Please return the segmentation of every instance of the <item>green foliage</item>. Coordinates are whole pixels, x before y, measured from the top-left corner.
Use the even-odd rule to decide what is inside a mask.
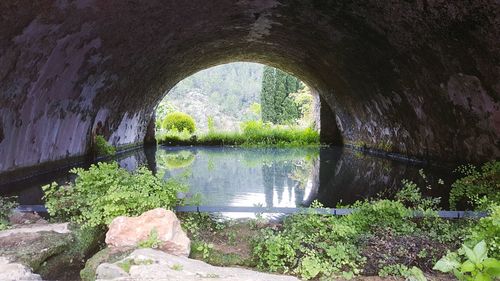
[[[473,249],[463,245],[459,254],[452,252],[442,258],[435,264],[434,269],[445,273],[452,272],[457,279],[467,281],[480,281],[493,280],[500,277],[500,261],[494,258],[488,258],[488,247],[484,241],[481,241],[475,245]],[[465,256],[463,262],[460,256]]]
[[[167,152],[163,151],[157,154],[157,165],[168,170],[183,168],[188,167],[194,162],[195,156],[193,152],[186,150],[181,151]]]
[[[298,110],[299,114],[299,120],[297,120],[299,125],[305,127],[313,127],[315,120],[313,113],[314,113],[313,105],[314,99],[310,89],[308,86],[301,82],[301,85],[297,92],[291,93],[290,96],[294,102]]]
[[[160,144],[171,145],[187,145],[197,143],[195,142],[194,142],[191,134],[188,130],[178,131],[177,128],[173,128],[167,131],[164,130],[157,132],[156,136],[157,140]]]
[[[360,268],[364,261],[355,242],[358,233],[355,227],[343,218],[316,214],[312,211],[292,216],[285,219],[282,230],[277,231],[269,229],[263,230],[260,236],[255,239],[253,253],[259,268],[274,271],[288,272],[292,271],[307,279],[323,276],[330,277],[340,275],[344,272],[355,274],[360,274]]]
[[[155,228],[153,228],[150,233],[147,239],[139,242],[137,246],[140,248],[151,248],[155,249],[160,247],[162,242],[161,241],[159,238],[157,229]]]
[[[426,211],[438,210],[438,206],[440,202],[440,198],[433,198],[429,197],[425,198],[422,195],[420,188],[413,182],[405,179],[406,180],[402,180],[403,188],[396,194],[395,199],[403,204],[407,207],[417,210],[425,212]]]
[[[454,244],[464,232],[459,225],[437,217],[430,211],[438,202],[434,200],[423,198],[417,186],[409,181],[404,181],[405,188],[396,195],[396,200],[379,199],[372,201],[361,201],[347,207],[355,209],[351,214],[338,217],[318,214],[311,210],[285,218],[281,229],[264,229],[254,242],[253,254],[259,268],[272,271],[293,272],[305,279],[319,278],[332,279],[339,276],[353,276],[361,273],[366,265],[366,257],[377,258],[377,260],[370,260],[369,263],[375,263],[376,272],[383,276],[394,275],[406,277],[410,280],[426,280],[420,269],[411,267],[421,264],[427,265],[427,261],[440,257],[432,246],[441,243]],[[368,238],[379,240],[380,230],[390,233],[388,243],[403,243],[394,246],[386,260],[379,258],[385,255],[374,246],[376,256],[365,247]],[[405,252],[406,245],[412,245],[412,249],[419,249],[417,253]],[[448,232],[451,234],[443,238],[443,242],[432,242]],[[423,216],[417,220],[413,216],[418,210]],[[321,208],[321,204],[313,203],[312,207]],[[406,259],[411,253],[412,259]],[[381,242],[382,247],[389,247]]]
[[[299,80],[293,76],[273,67],[265,66],[263,74],[261,95],[262,115],[262,120],[266,122],[271,122],[275,124],[284,124],[293,122],[300,117],[298,108],[290,94],[297,92],[300,86],[300,80]]]
[[[208,131],[210,132],[214,132],[215,130],[215,122],[213,116],[208,116],[207,119],[207,123]]]
[[[175,264],[171,266],[171,269],[177,271],[181,271],[183,269],[183,265],[181,264]]]
[[[169,130],[173,130],[175,129],[181,132],[185,130],[192,134],[195,130],[196,128],[194,119],[189,115],[185,113],[181,112],[175,112],[171,113],[168,113],[162,122],[162,129]]]
[[[456,208],[459,203],[463,203],[467,204],[474,209],[487,210],[489,205],[500,202],[500,161],[493,161],[486,163],[479,169],[472,165],[466,165],[458,167],[457,172],[464,176],[453,183],[449,201],[451,207]]]
[[[421,269],[417,267],[414,266],[405,273],[406,281],[427,281],[427,279]]]
[[[123,215],[136,216],[144,212],[158,207],[171,208],[177,204],[177,192],[186,190],[186,186],[173,179],[165,181],[155,176],[146,168],[142,167],[133,173],[119,167],[117,163],[100,163],[93,165],[87,170],[80,168],[71,169],[71,173],[76,174],[77,178],[73,184],[62,186],[55,183],[42,187],[45,193],[44,197],[46,206],[50,215],[55,218],[66,219],[79,223],[86,227],[108,225],[114,217]]]
[[[417,226],[411,219],[413,215],[413,210],[405,207],[402,202],[383,199],[372,202],[364,201],[366,202],[357,202],[351,206],[357,210],[348,216],[351,223],[353,225],[360,231],[369,231],[374,227],[392,230],[394,233],[401,234],[406,234],[413,233]]]
[[[0,195],[0,230],[2,230],[7,229],[9,225],[8,218],[12,210],[18,206],[18,203],[15,201],[16,197],[1,197]]]
[[[264,123],[260,121],[248,121],[243,123],[242,128],[243,133],[237,132],[219,132],[213,131],[201,136],[197,139],[192,139],[186,131],[179,133],[174,130],[171,132],[160,134],[157,138],[161,144],[196,145],[231,145],[254,146],[296,146],[319,145],[319,133],[311,128],[307,128],[303,129],[291,126],[285,126],[273,125],[268,123]]]
[[[193,249],[195,249],[195,251],[201,254],[203,259],[205,259],[205,260],[209,258],[214,246],[212,243],[201,242],[195,241],[193,244]]]
[[[480,219],[470,230],[470,232],[466,239],[466,244],[470,246],[475,245],[481,241],[485,241],[489,247],[489,252],[491,257],[498,259],[500,259],[500,205],[495,205],[490,207],[489,216]]]
[[[285,127],[266,124],[259,121],[249,121],[243,123],[242,127],[243,133],[226,133],[214,132],[200,137],[199,143],[204,144],[240,145],[247,146],[294,146],[315,145],[319,145],[319,133],[309,128],[304,129],[300,129],[292,127]]]
[[[188,233],[190,237],[192,237],[196,239],[200,236],[202,232],[206,232],[219,231],[225,228],[227,226],[222,222],[220,222],[208,214],[206,213],[187,213],[182,215],[181,220],[181,225],[184,231]]]
[[[378,274],[381,277],[396,276],[398,276],[402,277],[407,275],[409,271],[408,267],[404,266],[406,265],[398,264],[394,264],[396,265],[387,265],[381,268]]]
[[[116,148],[108,143],[104,137],[98,134],[95,138],[95,148],[97,156],[114,156],[116,153]]]
[[[241,62],[235,62],[216,66],[199,72],[192,75],[178,83],[168,94],[163,101],[174,101],[185,100],[187,95],[191,92],[201,92],[202,95],[207,97],[209,107],[219,107],[223,114],[236,118],[241,118],[242,109],[250,108],[251,104],[259,101],[262,81],[262,75],[263,65],[255,63]]]

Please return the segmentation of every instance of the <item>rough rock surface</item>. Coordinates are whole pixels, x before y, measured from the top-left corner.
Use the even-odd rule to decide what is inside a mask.
[[[200,261],[168,254],[161,251],[150,249],[138,249],[124,259],[113,264],[105,263],[101,264],[97,269],[97,280],[161,280],[178,281],[211,280],[220,280],[259,281],[289,281],[298,280],[297,278],[289,276],[283,276],[263,273],[240,268],[222,267],[216,267]],[[129,269],[123,264],[130,264]]]
[[[28,233],[51,232],[62,234],[66,234],[71,232],[68,228],[68,223],[60,223],[58,224],[38,224],[20,225],[16,227],[2,231],[0,231],[0,238],[7,237],[7,236],[24,234]]]
[[[0,257],[0,280],[5,281],[19,281],[38,280],[42,280],[40,275],[32,273],[30,269],[23,265],[18,263],[11,263],[8,259],[4,257]]]
[[[181,227],[180,222],[172,211],[161,208],[148,211],[137,217],[128,217],[122,216],[115,218],[109,226],[105,241],[108,246],[113,247],[119,247],[136,246],[140,242],[148,239],[154,230],[157,232],[158,238],[161,243],[159,249],[172,254],[182,256],[189,256],[190,250],[190,241],[186,234]]]
[[[453,1],[390,1],[368,0],[339,1],[335,0],[309,1],[281,0],[238,1],[230,0],[211,1],[119,0],[102,1],[90,0],[6,0],[0,2],[0,166],[0,173],[85,154],[88,150],[92,133],[100,122],[103,126],[103,134],[114,146],[143,142],[154,107],[177,82],[199,70],[221,63],[244,60],[270,64],[295,74],[317,91],[336,117],[320,125],[323,130],[339,130],[344,143],[380,149],[420,158],[454,161],[482,161],[500,157],[500,121],[500,7],[497,0]]]
[[[63,224],[45,224],[15,225],[11,229],[0,231],[0,259],[7,259],[12,262],[21,264],[33,270],[47,280],[74,280],[79,270],[82,266],[82,260],[87,256],[92,254],[102,236],[100,230],[94,230],[68,229],[68,223]],[[8,265],[10,269],[22,270],[20,266],[16,265]],[[0,264],[0,280],[5,280],[2,276],[2,267]]]

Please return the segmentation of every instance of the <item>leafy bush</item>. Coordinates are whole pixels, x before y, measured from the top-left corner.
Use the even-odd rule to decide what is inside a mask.
[[[434,269],[447,273],[452,272],[457,279],[467,281],[487,281],[496,279],[500,277],[500,261],[494,258],[488,258],[488,247],[484,241],[479,241],[472,250],[464,244],[459,254],[453,252],[449,253],[438,261],[434,267]],[[462,261],[459,255],[464,255],[467,260]]]
[[[100,135],[97,135],[95,139],[95,148],[97,156],[112,156],[116,154],[116,148],[108,143],[104,137]]]
[[[8,219],[9,216],[12,210],[18,206],[18,203],[15,201],[15,197],[1,197],[0,195],[0,230],[2,230],[7,229],[9,224]]]
[[[166,115],[165,119],[162,122],[162,128],[168,130],[176,129],[181,132],[185,130],[192,134],[196,130],[195,121],[190,115],[180,112],[174,112]]]
[[[479,169],[472,165],[468,165],[460,166],[457,170],[463,177],[453,183],[449,201],[451,207],[456,208],[459,203],[464,203],[473,209],[487,210],[489,205],[500,202],[500,161],[492,161],[485,164]]]
[[[66,219],[79,223],[86,227],[108,225],[114,217],[123,215],[132,216],[139,215],[145,211],[160,207],[171,208],[177,203],[177,192],[186,190],[186,186],[172,179],[165,181],[153,175],[149,170],[144,167],[139,168],[136,172],[131,173],[119,167],[117,163],[100,163],[93,165],[87,170],[76,168],[70,171],[78,176],[73,184],[61,186],[55,183],[42,187],[45,193],[44,198],[50,215],[57,218]]]
[[[488,217],[481,218],[478,223],[474,225],[471,229],[469,234],[466,239],[466,245],[471,246],[475,245],[481,241],[485,241],[489,247],[489,253],[493,258],[500,259],[500,205],[495,205],[490,208],[490,213]]]
[[[372,201],[361,201],[347,207],[356,209],[352,213],[341,217],[317,214],[310,210],[302,214],[298,214],[285,218],[281,229],[265,229],[254,241],[253,254],[259,268],[274,271],[293,272],[305,279],[320,278],[352,277],[363,272],[384,275],[400,275],[415,280],[426,280],[421,271],[412,267],[417,266],[429,270],[432,265],[432,260],[438,259],[449,248],[453,248],[463,231],[457,231],[462,228],[458,222],[453,222],[437,217],[435,213],[428,210],[439,203],[435,200],[423,198],[418,187],[411,182],[405,181],[403,190],[396,195],[397,200],[380,199]],[[437,238],[447,232],[451,232],[441,240]],[[415,211],[421,214],[420,218],[414,218]],[[322,207],[319,203],[312,207]]]
[[[162,131],[158,132],[156,137],[159,143],[167,145],[187,145],[194,144],[192,140],[192,136],[186,128],[182,131],[177,130],[177,128],[173,128],[167,131]]]
[[[285,219],[282,229],[277,231],[266,229],[261,234],[254,242],[253,253],[259,268],[274,271],[295,272],[305,279],[310,279],[319,276],[336,276],[346,272],[353,274],[359,274],[364,260],[360,255],[354,239],[358,234],[355,228],[341,218],[311,213],[293,215]]]
[[[168,170],[182,168],[190,166],[195,160],[195,156],[192,151],[182,150],[183,151],[171,152],[160,151],[157,155],[157,164],[159,167],[163,167]]]

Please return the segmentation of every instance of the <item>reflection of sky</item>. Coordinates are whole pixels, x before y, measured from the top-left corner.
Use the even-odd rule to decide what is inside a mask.
[[[312,189],[311,173],[313,168],[312,159],[317,158],[317,151],[309,149],[279,149],[217,148],[182,150],[183,155],[189,150],[196,158],[186,167],[166,169],[165,178],[174,177],[181,174],[189,169],[190,175],[187,180],[190,187],[189,194],[201,194],[202,205],[209,206],[225,206],[248,207],[258,206],[267,207],[297,207],[308,197]],[[174,151],[163,151],[159,150],[157,156],[158,167],[166,167],[170,165],[161,162],[170,159],[176,159],[175,155],[181,154],[180,150]],[[228,214],[233,218],[237,213]],[[293,175],[297,174],[303,175],[299,178]],[[250,215],[245,213],[242,217],[247,217]],[[298,173],[297,169],[301,169],[301,173]]]

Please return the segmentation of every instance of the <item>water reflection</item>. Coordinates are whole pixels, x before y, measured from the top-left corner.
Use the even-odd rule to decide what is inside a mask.
[[[425,168],[429,184],[422,181],[419,171],[420,167],[387,159],[366,155],[349,149],[335,148],[239,148],[203,147],[159,147],[142,150],[137,150],[121,155],[117,159],[121,167],[134,171],[138,166],[146,166],[159,176],[164,178],[177,177],[184,177],[191,187],[188,195],[202,194],[202,205],[215,206],[242,206],[285,207],[308,206],[315,198],[326,206],[333,207],[340,203],[349,204],[361,199],[372,197],[380,194],[389,197],[401,188],[401,179],[409,179],[417,182],[422,186],[430,186],[423,190],[424,194],[435,197],[442,197],[442,207],[447,208],[446,204],[448,199],[449,187],[453,179],[449,177],[451,173],[448,169]],[[19,195],[19,203],[29,205],[43,204],[41,186],[54,181],[63,182],[73,180],[68,168],[15,183],[0,185],[0,195],[8,196]],[[445,185],[436,185],[438,177],[444,180]],[[89,164],[79,166],[88,167]]]
[[[277,207],[294,207],[302,204],[312,189],[312,183],[310,179],[313,161],[317,160],[319,156],[319,149],[283,149],[269,148],[265,149],[249,148],[219,148],[208,147],[204,148],[160,148],[156,156],[159,174],[164,173],[164,179],[188,174],[187,181],[190,187],[190,194],[202,194],[202,204],[212,206],[254,206]]]

